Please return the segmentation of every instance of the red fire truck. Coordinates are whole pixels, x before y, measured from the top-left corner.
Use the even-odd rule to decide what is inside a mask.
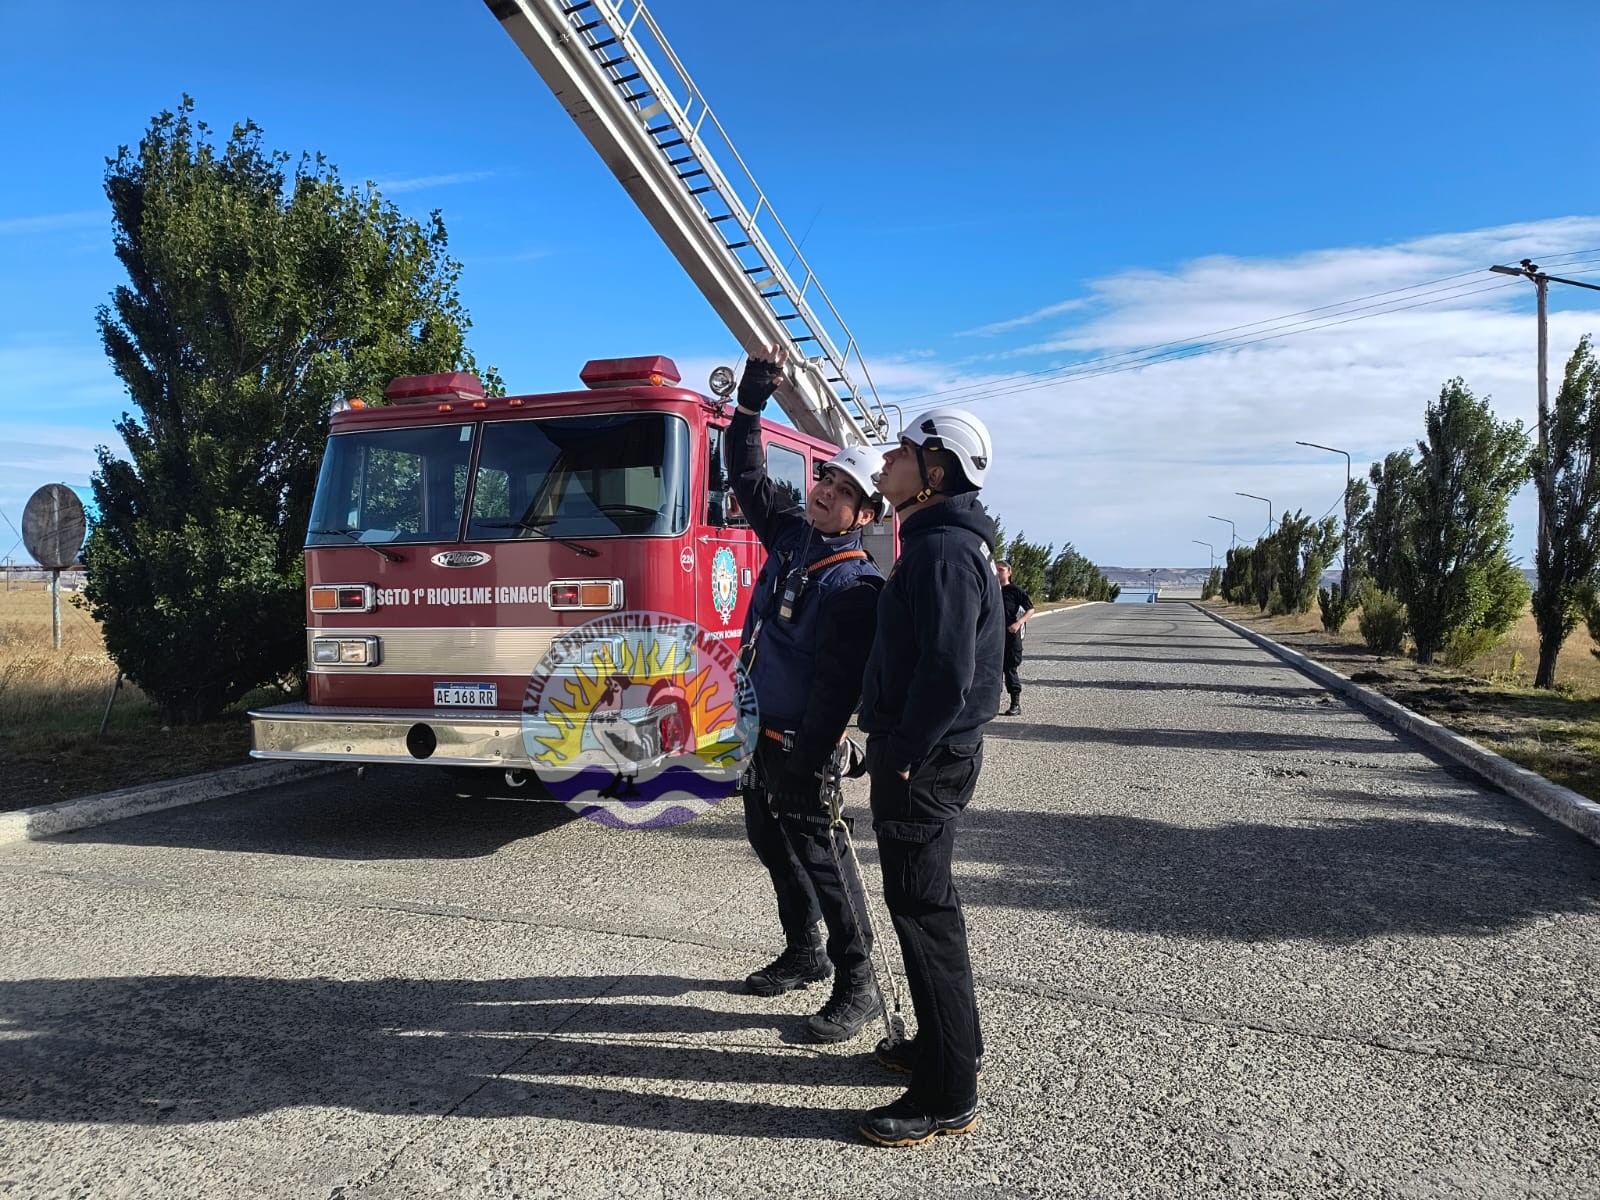
[[[462,373],[396,379],[381,406],[348,407],[333,414],[306,547],[308,700],[253,713],[256,757],[372,762],[416,762],[499,773],[479,782],[517,788],[532,784],[520,712],[530,677],[557,638],[605,613],[626,610],[672,614],[736,644],[762,552],[724,479],[722,448],[726,402],[685,389],[670,358],[643,357],[589,362],[579,374],[585,390],[536,396],[486,397],[477,377]],[[769,475],[798,501],[834,447],[782,424],[764,422]]]
[[[720,444],[732,371],[721,371],[712,400],[684,387],[670,358],[650,357],[591,361],[580,371],[583,391],[489,398],[475,377],[461,373],[394,380],[381,406],[350,406],[334,414],[306,545],[308,701],[253,713],[256,757],[432,763],[532,786],[520,710],[542,659],[565,631],[623,609],[668,614],[736,644],[761,550],[724,485]],[[887,441],[891,426],[852,334],[642,0],[486,0],[490,12],[519,47],[742,346],[784,345],[791,362],[775,398],[794,427],[765,423],[769,473],[800,500],[816,466],[841,445]],[[687,736],[682,697],[656,696],[656,756]],[[894,528],[876,526],[870,552],[885,566],[894,556]]]

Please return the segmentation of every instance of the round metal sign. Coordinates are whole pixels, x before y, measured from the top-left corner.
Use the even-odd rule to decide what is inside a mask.
[[[63,484],[47,484],[36,491],[28,500],[24,510],[22,531],[25,546],[38,565],[48,570],[59,570],[73,566],[83,545],[87,524],[82,502],[70,488]]]

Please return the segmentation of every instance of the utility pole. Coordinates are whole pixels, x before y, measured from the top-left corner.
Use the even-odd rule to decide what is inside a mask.
[[[1352,468],[1350,454],[1346,451],[1309,442],[1297,440],[1295,444],[1343,455],[1346,459],[1347,467],[1347,478],[1344,496],[1344,518],[1342,566],[1341,577],[1341,596],[1348,600],[1350,589],[1350,574],[1348,557],[1350,546]]]
[[[1543,272],[1529,259],[1524,258],[1518,267],[1495,265],[1489,268],[1490,272],[1526,278],[1535,284],[1537,312],[1537,443],[1540,466],[1535,480],[1539,514],[1536,555],[1536,571],[1541,589],[1553,582],[1564,585],[1566,581],[1553,581],[1551,538],[1555,504],[1553,464],[1548,448],[1547,309],[1548,284],[1552,281],[1600,292],[1600,286]],[[1540,661],[1535,686],[1549,687],[1553,682],[1555,652],[1560,648],[1546,649],[1542,628]]]

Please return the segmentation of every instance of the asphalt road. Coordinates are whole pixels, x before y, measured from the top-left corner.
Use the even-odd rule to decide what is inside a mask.
[[[531,805],[456,802],[425,773],[392,770],[314,781],[0,849],[0,1194],[19,1197],[753,1197],[1600,1197],[1600,850],[1425,753],[1184,604],[1084,608],[1038,621],[1027,643],[1025,717],[998,720],[958,848],[989,1050],[980,1132],[895,1152],[856,1142],[852,1114],[898,1094],[868,1056],[876,1032],[838,1048],[807,1045],[800,1023],[824,996],[817,989],[763,1002],[734,985],[775,948],[771,898],[731,803],[677,830],[623,833]]]

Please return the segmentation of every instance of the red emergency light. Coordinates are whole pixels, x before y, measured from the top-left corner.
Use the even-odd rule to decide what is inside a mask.
[[[678,384],[682,378],[674,362],[664,356],[645,356],[588,361],[580,371],[580,379],[589,388],[640,386],[659,387]]]
[[[397,377],[389,383],[384,392],[385,399],[393,404],[431,401],[447,401],[452,399],[464,401],[484,400],[485,393],[481,380],[471,372],[452,372],[448,373]]]

